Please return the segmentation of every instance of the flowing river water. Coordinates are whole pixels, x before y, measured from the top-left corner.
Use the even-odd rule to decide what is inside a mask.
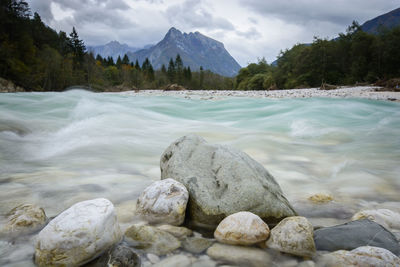
[[[134,222],[133,212],[136,200],[144,188],[152,182],[160,179],[159,159],[162,153],[172,141],[186,134],[195,133],[205,138],[208,142],[230,145],[244,151],[263,165],[275,177],[285,194],[301,215],[317,218],[348,219],[356,209],[384,203],[394,206],[400,203],[400,103],[355,99],[331,99],[325,98],[291,99],[240,98],[228,97],[217,100],[188,99],[175,97],[152,97],[73,90],[61,93],[20,93],[0,95],[0,222],[4,223],[7,213],[14,207],[23,203],[34,203],[44,208],[48,217],[53,217],[76,202],[101,197],[107,198],[115,204],[122,227]],[[24,266],[33,264],[33,237],[14,241],[0,240],[0,265]],[[327,193],[334,197],[334,202],[325,206],[309,204],[306,198],[315,193]]]

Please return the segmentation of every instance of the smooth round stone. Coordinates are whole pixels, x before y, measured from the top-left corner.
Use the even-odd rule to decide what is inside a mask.
[[[162,225],[157,227],[158,229],[162,230],[171,234],[180,240],[192,235],[193,233],[193,231],[185,227],[180,227],[169,225]]]
[[[400,213],[387,209],[377,209],[375,210],[364,210],[356,213],[352,218],[353,221],[358,220],[364,219],[368,219],[377,223],[390,230],[400,230]]]
[[[152,253],[158,255],[165,255],[177,249],[181,246],[181,242],[175,237],[169,233],[161,230],[155,227],[146,225],[133,225],[126,230],[125,235],[125,240],[132,246],[136,248],[141,249],[148,253]]]
[[[243,211],[230,215],[220,222],[214,233],[214,236],[219,242],[228,244],[237,245],[250,245],[264,241],[268,238],[270,232],[267,224],[258,216],[250,212]]]
[[[383,226],[367,219],[353,221],[340,225],[317,229],[314,234],[314,238],[317,249],[326,251],[347,250],[351,250],[363,246],[370,246],[381,247],[386,249],[397,255],[400,253],[400,246],[395,236]]]
[[[189,196],[187,189],[184,185],[170,178],[162,180],[153,183],[145,189],[137,201],[136,210],[137,214],[150,223],[155,224],[162,223],[174,225],[180,225],[184,222],[186,207]]]
[[[95,258],[120,241],[122,236],[114,209],[113,205],[109,200],[102,198],[90,200],[77,203],[54,218],[37,236],[35,259],[36,264],[40,266],[79,266],[84,264]]]
[[[297,216],[286,218],[271,230],[270,237],[265,244],[270,248],[294,255],[306,257],[312,257],[315,253],[316,249],[313,237],[313,227],[309,221],[305,217]]]
[[[5,226],[0,230],[0,235],[11,235],[11,236],[19,234],[24,234],[37,231],[44,227],[47,221],[47,218],[45,212],[42,208],[32,204],[23,204],[14,208],[9,212]]]
[[[196,135],[187,135],[173,142],[163,153],[160,160],[161,175],[162,179],[172,178],[182,183],[188,189],[190,197],[187,210],[188,220],[193,226],[213,229],[228,215],[241,211],[249,211],[259,216],[267,222],[275,223],[286,217],[296,215],[296,213],[284,195],[279,185],[273,176],[259,163],[243,152],[229,146],[208,144],[203,138]]]
[[[332,267],[364,266],[385,267],[393,267],[400,266],[400,258],[395,255],[388,250],[379,247],[367,246],[363,246],[350,251],[340,250],[324,255],[317,260],[317,266]]]
[[[232,264],[240,266],[260,267],[269,266],[271,262],[270,257],[266,251],[253,247],[236,246],[216,243],[209,248],[208,247],[207,254],[208,256],[217,261],[224,263]]]

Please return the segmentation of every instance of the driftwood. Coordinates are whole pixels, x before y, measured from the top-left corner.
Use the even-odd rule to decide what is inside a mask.
[[[320,90],[333,90],[338,88],[337,86],[325,83],[324,81],[321,85]]]
[[[186,88],[180,85],[176,84],[171,84],[167,85],[164,89],[164,91],[177,91],[186,90]]]

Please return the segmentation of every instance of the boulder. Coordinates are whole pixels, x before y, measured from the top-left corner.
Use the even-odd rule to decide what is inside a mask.
[[[146,225],[133,225],[126,230],[125,235],[125,239],[128,244],[138,249],[141,249],[148,253],[152,253],[158,255],[165,255],[175,250],[181,246],[181,242],[179,240],[169,233],[161,230],[155,227]]]
[[[162,180],[171,177],[184,185],[189,190],[189,201],[186,215],[194,226],[206,227],[214,229],[222,219],[234,213],[241,211],[249,211],[259,216],[268,223],[276,223],[286,217],[296,215],[295,211],[283,194],[279,185],[263,166],[254,160],[245,153],[228,146],[208,144],[204,139],[196,135],[188,135],[177,140],[170,145],[161,156],[160,164]]]
[[[351,251],[341,250],[326,254],[319,258],[317,262],[317,266],[332,267],[357,267],[361,266],[372,267],[393,267],[400,266],[400,259],[395,255],[389,251],[383,248],[370,246],[362,246]]]
[[[40,266],[80,266],[93,259],[109,249],[113,245],[121,240],[121,233],[113,205],[109,200],[102,198],[90,200],[77,203],[57,216],[38,234],[37,239],[35,257],[36,264]]]
[[[47,218],[45,212],[42,208],[32,204],[23,204],[14,208],[9,212],[6,223],[2,229],[0,229],[0,235],[4,235],[13,236],[15,235],[31,233],[39,230],[45,226],[47,222]]]
[[[387,209],[378,209],[374,210],[364,210],[357,213],[352,217],[352,220],[368,219],[377,223],[383,226],[389,230],[400,230],[400,213]]]
[[[271,258],[266,251],[253,247],[249,247],[237,246],[216,243],[207,250],[207,255],[213,259],[220,262],[242,266],[259,267],[270,266],[271,262]]]
[[[183,223],[185,216],[186,207],[189,197],[188,192],[184,185],[170,178],[159,181],[156,181],[146,188],[137,201],[136,209],[136,213],[148,222],[153,224],[164,223],[174,225],[179,225]]]
[[[314,242],[313,237],[313,227],[309,221],[304,217],[298,216],[290,217],[283,220],[276,226],[271,230],[270,237],[265,244],[270,248],[294,255],[306,257],[312,257],[316,251]]]
[[[219,242],[228,244],[237,245],[250,245],[258,243],[264,241],[268,238],[269,234],[269,228],[267,224],[258,216],[250,212],[243,211],[230,215],[220,222],[214,233],[214,236]]]
[[[333,251],[340,250],[351,250],[363,246],[371,246],[384,248],[390,251],[396,255],[399,255],[400,251],[400,246],[396,238],[392,233],[382,226],[370,220],[365,219],[350,222],[340,225],[317,229],[314,234],[314,238],[317,250]]]

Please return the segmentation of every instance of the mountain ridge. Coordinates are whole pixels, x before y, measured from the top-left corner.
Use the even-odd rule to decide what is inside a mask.
[[[400,8],[398,8],[378,16],[365,22],[361,25],[362,30],[368,33],[374,34],[378,33],[381,26],[382,26],[389,29],[400,25]]]
[[[201,66],[205,69],[224,76],[232,76],[236,75],[241,67],[225,48],[223,43],[206,36],[197,31],[196,32],[184,33],[174,27],[171,27],[162,40],[155,45],[147,49],[142,49],[132,53],[130,52],[127,54],[131,61],[135,61],[138,60],[141,64],[147,57],[155,69],[160,69],[164,64],[167,68],[170,58],[174,59],[179,53],[185,66],[189,66],[194,71],[199,70],[200,66]]]

